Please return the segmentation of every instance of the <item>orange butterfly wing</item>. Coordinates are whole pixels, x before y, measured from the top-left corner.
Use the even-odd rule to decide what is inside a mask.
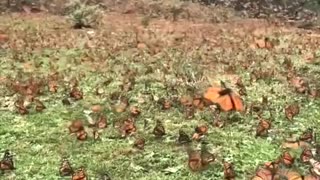
[[[216,100],[216,103],[220,106],[221,110],[225,111],[229,111],[234,109],[234,107],[231,99],[229,95],[225,95],[220,97]]]
[[[234,104],[234,110],[241,112],[244,111],[244,108],[242,100],[240,97],[241,96],[239,96],[234,93],[232,93],[231,96],[232,99]]]
[[[229,96],[229,94],[221,96],[220,93],[220,92],[224,89],[215,87],[211,87],[210,86],[204,95],[204,97],[214,103],[218,104],[223,111],[231,111],[229,110],[243,111],[244,109],[243,102],[242,104],[242,99],[236,94],[232,92]]]
[[[208,88],[206,93],[204,94],[204,98],[205,98],[215,103],[217,103],[217,100],[220,96],[219,92],[223,89],[221,88],[211,87],[209,88]]]

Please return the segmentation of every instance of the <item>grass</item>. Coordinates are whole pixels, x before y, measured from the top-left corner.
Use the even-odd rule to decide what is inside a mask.
[[[198,34],[206,25],[207,38],[211,41],[206,43],[196,43],[193,31],[186,31],[186,40],[175,46],[167,46],[163,44],[159,53],[153,53],[154,45],[174,40],[164,36],[160,33],[155,35],[159,40],[155,43],[145,41],[148,49],[139,49],[135,47],[134,29],[115,29],[109,19],[96,30],[93,38],[84,30],[75,30],[61,17],[52,15],[23,17],[18,14],[10,17],[3,15],[0,27],[9,34],[10,40],[0,51],[0,77],[15,78],[19,80],[26,80],[33,76],[38,79],[46,79],[51,74],[57,71],[60,75],[58,93],[51,93],[43,86],[43,94],[39,98],[47,108],[41,113],[32,111],[27,115],[19,115],[12,104],[17,98],[4,83],[0,85],[0,138],[1,150],[10,149],[15,155],[16,170],[2,175],[6,179],[63,179],[57,174],[62,157],[67,156],[74,168],[84,166],[90,179],[95,179],[100,172],[106,172],[114,179],[223,179],[223,159],[234,163],[237,179],[248,179],[253,176],[257,166],[267,161],[272,161],[282,153],[280,146],[284,139],[291,134],[299,135],[308,128],[316,129],[320,124],[319,100],[296,93],[286,78],[287,70],[283,64],[285,58],[290,59],[298,73],[310,81],[311,86],[317,87],[318,73],[320,69],[318,63],[306,63],[304,58],[306,53],[320,53],[316,43],[320,40],[302,31],[300,36],[295,28],[283,31],[282,27],[274,27],[271,33],[263,35],[279,40],[279,45],[270,50],[250,48],[252,34],[250,29],[245,29],[246,37],[235,31],[248,26],[249,21],[239,26],[232,23],[222,24],[198,24]],[[257,115],[233,113],[231,120],[224,116],[225,127],[219,128],[211,126],[214,117],[211,110],[197,111],[191,120],[187,120],[179,104],[175,104],[171,109],[164,111],[156,101],[161,98],[178,97],[196,92],[203,92],[209,85],[221,79],[237,91],[233,81],[236,76],[242,78],[247,90],[247,96],[243,97],[246,106],[261,100],[263,95],[267,95],[272,115],[265,111],[262,116],[272,121],[272,129],[267,138],[255,138],[255,129],[258,123]],[[191,172],[187,166],[188,155],[183,148],[175,145],[179,129],[184,129],[190,136],[198,124],[208,124],[209,128],[206,140],[210,151],[216,155],[217,159],[208,170],[198,173]],[[116,92],[120,92],[128,98],[130,106],[137,105],[142,112],[136,122],[138,135],[146,139],[145,151],[133,154],[125,153],[133,146],[134,138],[116,139],[110,138],[118,135],[118,131],[112,127],[113,123],[126,116],[129,112],[119,113],[112,111],[114,101],[109,97]],[[100,104],[108,120],[108,127],[102,132],[100,141],[94,141],[91,137],[83,143],[68,133],[68,126],[73,119],[87,119],[85,113],[95,104]],[[72,106],[66,106],[60,101],[68,95],[71,77],[78,79],[80,88],[84,95],[83,100],[72,102]],[[284,111],[286,104],[296,102],[301,106],[300,114],[291,123],[286,119]],[[135,84],[130,92],[122,91],[119,86],[125,81],[128,70],[136,71]],[[156,120],[162,121],[168,134],[161,139],[156,139],[152,133]],[[274,70],[274,74],[250,83],[250,73],[255,70],[269,72]],[[162,21],[152,20],[148,26],[150,31]],[[307,167],[298,162],[295,166],[302,172],[306,172]],[[98,86],[104,92],[100,95],[94,94]],[[269,24],[263,24],[255,29],[266,29]],[[192,142],[193,147],[200,148],[200,143]],[[183,25],[187,29],[193,27],[191,23]],[[142,21],[132,18],[134,24]],[[248,69],[242,68],[246,63],[250,65]],[[117,21],[121,24],[123,19],[119,16]],[[231,74],[226,68],[234,68]],[[221,32],[214,37],[213,31]],[[318,60],[316,55],[313,60]],[[109,84],[104,83],[110,80]]]

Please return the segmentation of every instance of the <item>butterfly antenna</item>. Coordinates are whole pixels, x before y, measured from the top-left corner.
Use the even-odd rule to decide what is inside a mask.
[[[220,83],[223,88],[227,88],[227,87],[224,81],[220,80]]]

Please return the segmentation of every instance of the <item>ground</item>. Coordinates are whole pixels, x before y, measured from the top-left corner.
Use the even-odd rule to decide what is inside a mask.
[[[99,26],[92,29],[72,29],[72,23],[62,16],[43,13],[28,14],[18,13],[1,15],[0,30],[8,36],[8,41],[1,41],[0,58],[0,99],[0,150],[9,149],[14,155],[16,169],[3,175],[5,179],[58,179],[61,159],[67,157],[75,169],[83,165],[90,179],[105,171],[114,179],[222,179],[224,175],[222,161],[232,162],[238,179],[248,179],[254,175],[256,168],[265,162],[272,161],[281,155],[284,150],[281,145],[287,137],[300,135],[309,128],[318,131],[320,114],[319,110],[320,104],[318,97],[296,92],[295,87],[290,78],[304,78],[309,84],[310,89],[315,90],[319,89],[319,51],[320,35],[315,31],[302,30],[274,20],[239,18],[227,9],[210,20],[193,18],[149,18],[129,9],[125,12],[116,11],[105,13]],[[223,128],[213,126],[214,114],[210,108],[196,111],[193,118],[187,120],[180,103],[174,103],[172,108],[164,111],[156,101],[162,98],[172,99],[197,93],[202,94],[211,85],[216,85],[222,79],[228,86],[238,92],[236,82],[240,77],[246,89],[246,95],[241,96],[246,107],[246,113],[222,113],[222,120],[226,122]],[[192,136],[195,127],[204,124],[208,125],[208,133],[205,138],[209,151],[215,155],[216,159],[209,168],[201,172],[191,172],[188,167],[188,154],[184,148],[175,144],[180,128]],[[128,98],[129,106],[137,106],[141,112],[136,121],[137,131],[135,135],[146,139],[145,150],[134,153],[129,152],[135,140],[133,136],[118,139],[119,133],[113,125],[119,120],[127,117],[130,112],[130,108],[123,112],[116,112],[113,105],[118,102],[110,97],[117,93]],[[89,136],[87,140],[81,141],[69,133],[68,127],[73,119],[81,119],[88,125],[87,115],[93,105],[101,105],[103,115],[107,117],[108,127],[100,132],[100,140],[94,141],[88,128]],[[27,115],[19,114],[13,104],[25,91],[15,89],[11,82],[28,80],[32,76],[37,80],[44,80],[44,86],[40,86],[43,93],[35,95],[46,107],[41,113],[31,109]],[[255,137],[259,120],[258,115],[249,108],[253,104],[259,104],[263,96],[267,97],[269,111],[262,111],[261,118],[271,121],[272,126],[267,137]],[[78,79],[78,87],[83,93],[83,99],[72,102],[70,106],[64,105],[61,101],[69,95],[72,78]],[[290,121],[286,117],[284,109],[287,105],[293,103],[298,104],[301,112]],[[162,122],[167,134],[158,140],[152,133],[157,119]],[[135,71],[135,82],[131,90],[121,89],[120,84],[128,85],[128,72]],[[308,167],[297,160],[292,168],[303,174],[308,174]],[[57,82],[57,93],[49,92],[48,82]],[[301,149],[289,151],[298,159]],[[191,146],[196,149],[200,147],[200,142],[193,141]],[[272,47],[265,44],[265,37],[269,39]],[[288,62],[292,62],[293,71],[291,70]],[[59,77],[53,79],[55,72]],[[97,87],[102,93],[96,93]],[[292,73],[293,77],[287,78]]]

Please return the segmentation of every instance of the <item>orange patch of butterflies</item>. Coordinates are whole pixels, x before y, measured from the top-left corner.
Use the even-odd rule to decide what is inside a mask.
[[[201,149],[202,150],[194,150],[189,147],[188,147],[187,151],[188,155],[188,166],[191,171],[196,172],[202,171],[208,169],[209,165],[210,164],[216,160],[215,156],[207,150],[205,145],[203,145]],[[221,163],[223,164],[224,172],[224,178],[228,180],[234,180],[236,176],[236,174],[232,163],[224,161]]]
[[[17,110],[18,113],[22,115],[28,114],[31,108],[34,107],[35,111],[37,112],[41,112],[46,108],[44,104],[40,100],[36,98],[37,96],[43,94],[44,80],[38,80],[38,81],[33,78],[30,78],[29,80],[25,82],[21,82],[12,80],[7,80],[8,82],[9,87],[11,88],[13,92],[17,93],[21,96],[15,101],[14,105]],[[75,101],[83,99],[83,95],[82,91],[78,88],[78,81],[74,78],[70,80],[70,90],[69,95],[71,99],[71,100]],[[47,85],[49,91],[55,94],[58,90],[58,77],[59,79],[58,73],[53,73],[55,74],[50,75],[47,80],[48,84]],[[66,98],[61,101],[65,105],[70,105],[70,99]]]
[[[246,111],[240,94],[246,95],[246,89],[239,78],[236,84],[240,89],[239,94],[238,94],[236,93],[226,86],[224,82],[221,82],[222,87],[209,87],[203,96],[199,95],[192,97],[185,96],[180,98],[180,104],[182,104],[187,118],[192,118],[196,109],[202,110],[207,107],[213,104],[217,105],[218,109],[225,112],[232,111],[237,111],[241,112]],[[201,151],[188,150],[188,154],[189,158],[188,163],[189,168],[193,171],[200,171],[206,169],[210,163],[214,161],[215,159],[214,155],[202,149]],[[130,117],[114,125],[118,128],[122,137],[133,135],[136,131],[135,120],[141,113],[138,107],[134,106],[130,108]],[[94,122],[89,122],[88,127],[93,128],[93,137],[96,141],[99,137],[98,129],[103,129],[107,127],[107,119],[101,114],[101,110],[99,106],[93,106],[92,111],[98,115]],[[86,140],[88,135],[82,120],[74,120],[69,127],[69,132],[72,134],[76,134],[78,140]],[[271,164],[266,165],[263,170],[264,173],[267,172],[273,176],[276,168],[272,169],[271,165],[274,166],[281,163],[289,167],[294,163],[293,157],[288,152],[284,152],[280,159]],[[260,120],[256,132],[256,136],[267,136],[268,131],[271,127],[271,122],[267,120],[263,119],[259,116]],[[70,82],[71,91],[69,95],[75,100],[79,100],[83,98],[83,93],[79,90],[77,81],[75,80]],[[207,133],[208,129],[208,125],[199,125],[192,136],[192,140],[200,141]],[[299,112],[299,106],[296,104],[290,104],[285,109],[285,114],[288,120],[292,120]],[[232,163],[223,162],[224,170],[224,175],[226,179],[235,179],[235,174]],[[119,113],[125,111],[129,105],[127,98],[121,97],[119,102],[113,106],[114,110]],[[153,134],[159,138],[167,134],[166,133],[163,123],[158,120],[153,130]],[[179,130],[178,144],[186,144],[192,141],[183,130]],[[83,167],[74,172],[72,170],[73,179],[85,179],[86,177]],[[262,103],[262,108],[253,104],[251,107],[251,112],[261,112],[268,104],[267,100],[264,96]],[[145,143],[145,138],[137,138],[133,146],[143,151]],[[164,110],[170,109],[172,106],[172,102],[167,99],[162,99],[159,102]],[[49,88],[51,92],[57,92],[57,86],[56,79],[52,78],[49,84]],[[22,115],[26,110],[23,101],[20,100],[16,102],[16,106]],[[32,84],[26,88],[32,90],[24,90],[30,94],[37,94],[38,89],[37,86]],[[32,95],[31,102],[36,103],[36,109],[41,110],[45,108],[39,100],[35,100]],[[309,160],[315,168],[318,166],[316,160],[310,158]],[[220,128],[221,122],[217,121],[213,123]],[[63,103],[66,104],[71,104],[68,100],[64,98]],[[281,174],[293,174],[282,171],[276,171]],[[310,155],[310,151],[305,151],[305,155]],[[20,86],[16,86],[18,90],[22,91]],[[257,176],[263,176],[260,172]],[[63,164],[68,164],[66,160]],[[129,90],[130,88],[122,87]],[[304,89],[302,86],[299,90]],[[302,143],[298,143],[299,147]],[[318,171],[314,168],[313,171]]]
[[[314,133],[312,129],[309,129],[303,133],[297,140],[289,140],[283,144],[290,144],[282,147],[287,149],[283,152],[281,156],[274,161],[265,163],[264,165],[256,170],[256,173],[252,180],[269,180],[278,179],[303,180],[318,180],[320,175],[320,162],[315,159],[315,156],[320,156],[320,147],[316,146],[315,148],[311,149],[312,144],[314,144]],[[305,164],[309,164],[310,166],[308,175],[304,176],[292,169],[293,166],[297,159],[290,153],[288,149],[298,149],[299,147],[303,150],[299,157],[299,161]]]
[[[183,106],[186,118],[191,120],[194,116],[195,111],[198,110],[202,111],[205,107],[211,107],[211,105],[215,105],[217,106],[219,111],[227,112],[234,111],[242,112],[245,110],[244,106],[243,101],[239,94],[238,94],[231,89],[227,87],[226,87],[225,83],[221,81],[221,87],[209,87],[203,95],[197,95],[197,94],[192,97],[190,96],[182,96],[179,101],[182,106]],[[240,89],[241,94],[245,94],[246,91],[244,86],[241,81],[242,80],[238,80],[237,85]],[[166,100],[162,100],[162,105],[163,109],[167,109],[171,106],[170,101]],[[216,125],[219,126],[221,125]]]
[[[79,120],[73,120],[69,126],[68,128],[70,133],[76,135],[77,139],[83,141],[87,139],[88,135],[88,134],[85,128],[84,123],[83,121],[78,119]],[[100,136],[98,130],[99,129],[103,129],[107,127],[107,121],[106,117],[101,114],[100,113],[94,123],[88,125],[89,127],[93,129],[92,132],[92,136],[94,140],[98,140]]]

